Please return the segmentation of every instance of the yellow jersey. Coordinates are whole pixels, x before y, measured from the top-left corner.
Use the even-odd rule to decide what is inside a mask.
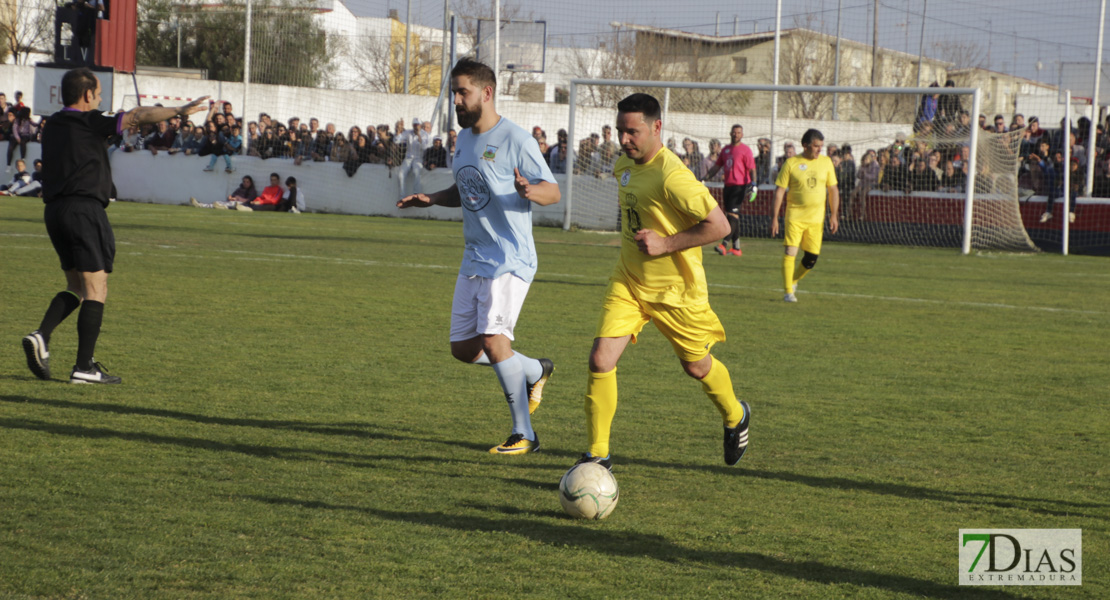
[[[614,164],[614,175],[618,183],[622,241],[620,258],[611,279],[625,282],[639,301],[679,307],[708,303],[708,294],[700,246],[655,257],[649,256],[640,251],[634,238],[639,229],[649,229],[664,237],[686,230],[704,220],[718,204],[705,187],[672,151],[664,147],[647,164],[639,165],[623,154]]]
[[[826,155],[822,155],[810,161],[800,154],[786,160],[775,179],[775,186],[788,189],[786,200],[786,220],[798,223],[824,223],[826,210],[827,187],[838,185],[832,160]]]

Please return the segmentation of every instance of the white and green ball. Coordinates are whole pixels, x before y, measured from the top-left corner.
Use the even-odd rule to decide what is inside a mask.
[[[601,520],[607,517],[615,507],[619,498],[619,490],[617,482],[610,471],[602,465],[595,463],[582,463],[574,466],[563,475],[559,485],[559,500],[565,512],[573,518]]]

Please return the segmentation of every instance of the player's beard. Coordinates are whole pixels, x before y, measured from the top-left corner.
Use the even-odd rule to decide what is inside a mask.
[[[470,108],[464,104],[456,106],[456,111],[459,125],[463,128],[469,128],[474,126],[482,117],[482,104],[479,102]]]

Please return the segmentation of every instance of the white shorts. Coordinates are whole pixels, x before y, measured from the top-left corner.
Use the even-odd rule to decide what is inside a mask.
[[[491,279],[477,276],[471,277],[459,275],[457,279],[453,298],[450,337],[451,342],[463,341],[482,335],[491,335],[502,334],[513,340],[513,331],[524,301],[530,287],[529,283],[510,273],[506,273],[495,279]]]

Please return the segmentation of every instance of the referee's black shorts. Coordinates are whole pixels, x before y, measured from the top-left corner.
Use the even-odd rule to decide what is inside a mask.
[[[750,194],[751,188],[751,184],[733,186],[727,185],[724,186],[722,195],[723,201],[723,209],[726,214],[730,214],[739,215],[741,207]]]
[[[103,206],[99,201],[90,198],[75,197],[55,199],[45,205],[44,219],[49,236],[59,258],[63,270],[76,270],[82,272],[112,271],[115,252],[114,234]]]

